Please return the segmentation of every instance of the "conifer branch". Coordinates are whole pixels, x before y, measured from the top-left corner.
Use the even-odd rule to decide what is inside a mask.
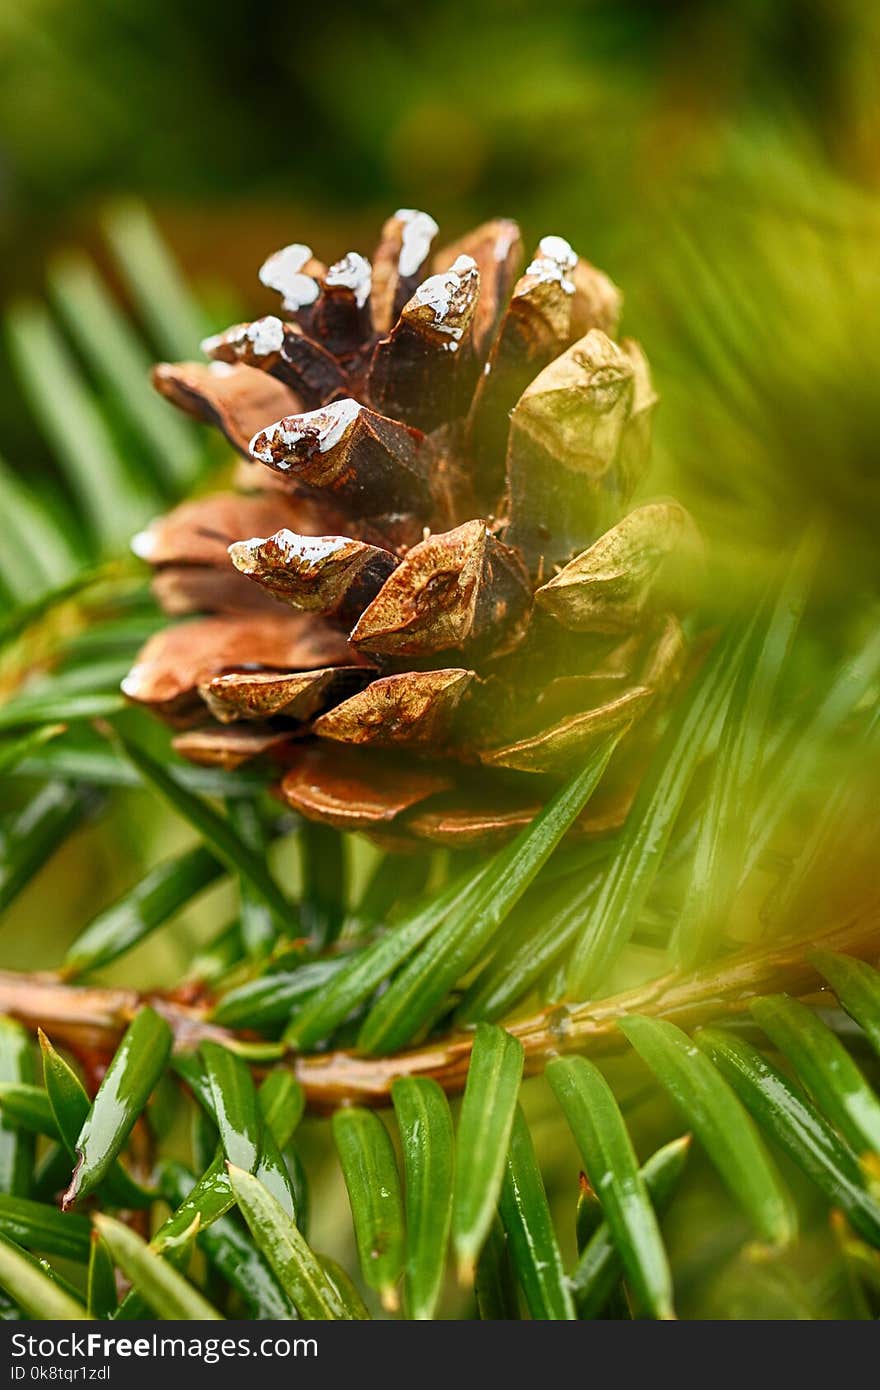
[[[602,1053],[626,1046],[616,1024],[626,1015],[637,1013],[671,1021],[687,1029],[741,1015],[755,997],[783,989],[795,995],[810,994],[823,983],[807,956],[816,946],[872,960],[880,956],[880,904],[872,904],[868,909],[818,936],[751,948],[690,973],[673,973],[602,1000],[548,1007],[508,1024],[506,1029],[524,1044],[526,1074],[540,1071],[550,1057],[560,1053]],[[22,974],[0,970],[0,1014],[11,1015],[31,1029],[42,1028],[56,1041],[83,1055],[110,1054],[141,1004],[148,1003],[164,1016],[174,1032],[176,1049],[184,1051],[209,1038],[225,1043],[246,1041],[242,1036],[210,1022],[207,1003],[187,1004],[172,996],[117,988],[71,986],[51,974]],[[401,1077],[430,1077],[451,1094],[461,1090],[465,1082],[473,1041],[472,1032],[457,1032],[397,1054],[374,1058],[343,1050],[318,1055],[284,1054],[279,1063],[292,1067],[312,1110],[323,1113],[349,1103],[380,1106],[388,1102],[392,1082]]]

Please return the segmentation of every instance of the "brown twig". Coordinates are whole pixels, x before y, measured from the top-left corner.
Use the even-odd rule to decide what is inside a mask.
[[[755,996],[781,989],[801,995],[815,990],[822,981],[807,957],[815,945],[870,959],[880,956],[880,904],[820,935],[747,949],[691,974],[670,974],[613,997],[582,1004],[554,1006],[506,1025],[524,1044],[527,1074],[539,1071],[549,1057],[561,1052],[603,1052],[624,1046],[616,1022],[629,1013],[643,1013],[673,1021],[686,1029],[742,1013]],[[229,1040],[236,1035],[210,1022],[205,1011],[164,996],[121,989],[70,986],[49,975],[25,975],[0,970],[0,1011],[33,1028],[44,1027],[56,1041],[78,1050],[111,1051],[139,1006],[146,1001],[163,1014],[173,1029],[178,1050],[190,1049],[206,1038]],[[380,1106],[388,1101],[392,1081],[405,1075],[435,1078],[449,1093],[461,1090],[466,1077],[473,1035],[463,1031],[391,1056],[372,1058],[346,1050],[310,1056],[290,1054],[281,1064],[292,1066],[312,1109],[324,1113],[348,1102]]]

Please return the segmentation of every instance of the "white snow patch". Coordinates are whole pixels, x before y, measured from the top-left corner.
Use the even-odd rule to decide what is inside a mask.
[[[539,244],[539,251],[540,255],[555,261],[565,270],[573,270],[577,263],[578,257],[568,241],[560,236],[549,235],[542,238]]]
[[[281,320],[275,316],[266,316],[253,322],[236,325],[220,333],[204,338],[200,345],[202,352],[209,357],[218,349],[225,347],[240,349],[249,343],[254,356],[264,356],[279,350],[283,344],[284,328]]]
[[[359,308],[363,307],[371,292],[372,268],[368,259],[356,252],[349,252],[339,261],[330,267],[324,282],[329,286],[340,286],[354,291],[356,303]]]
[[[269,257],[260,268],[259,279],[266,286],[282,294],[284,307],[292,311],[306,307],[317,300],[320,288],[314,277],[302,273],[302,268],[312,257],[312,249],[303,244],[295,243],[283,248]]]
[[[348,546],[350,542],[348,538],[337,536],[314,537],[297,534],[286,528],[275,535],[275,542],[286,551],[290,558],[308,565],[318,564]]]
[[[148,528],[137,533],[130,539],[130,548],[134,555],[143,560],[149,561],[156,550],[156,537],[152,530]]]
[[[274,463],[276,467],[284,465],[273,457],[273,449],[280,444],[293,451],[297,445],[306,442],[312,452],[327,453],[338,444],[349,426],[355,421],[363,408],[358,402],[349,397],[329,404],[312,411],[284,418],[256,434],[249,445],[251,455],[264,463]],[[267,441],[263,447],[256,447],[262,436]]]
[[[527,268],[525,273],[546,282],[551,281],[558,281],[566,294],[574,294],[575,286],[569,275],[577,267],[578,257],[568,241],[558,236],[550,235],[542,238],[539,244],[537,256]]]
[[[254,356],[264,356],[280,351],[284,340],[284,327],[282,322],[278,317],[269,315],[259,319],[248,325],[245,331],[246,336],[252,344]]]
[[[403,224],[401,249],[398,260],[398,272],[402,278],[408,278],[416,274],[426,258],[433,240],[439,230],[438,224],[429,214],[413,209],[398,209],[394,216]]]
[[[146,677],[147,669],[144,664],[136,664],[122,680],[120,686],[122,693],[133,699],[138,698]]]
[[[282,562],[290,564],[292,568],[311,567],[321,563],[350,544],[349,538],[334,536],[314,537],[301,535],[285,528],[270,538],[279,551]],[[266,539],[256,537],[245,541],[237,542],[227,548],[234,564],[239,557],[246,561],[250,558],[250,553],[258,550],[267,544]]]
[[[413,296],[417,304],[428,307],[432,311],[434,328],[459,340],[463,331],[460,326],[445,322],[457,298],[468,282],[477,272],[476,262],[469,255],[460,255],[448,270],[430,277],[419,285]]]

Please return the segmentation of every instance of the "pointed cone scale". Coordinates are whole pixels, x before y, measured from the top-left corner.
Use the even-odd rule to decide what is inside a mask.
[[[221,333],[204,340],[201,345],[203,352],[215,361],[231,364],[241,364],[264,372],[277,379],[294,392],[305,408],[314,408],[335,397],[347,394],[347,381],[345,373],[330,351],[304,334],[302,330],[272,315],[252,322],[235,325]]]
[[[480,294],[480,273],[473,258],[462,255],[448,269],[425,280],[406,303],[391,333],[377,344],[369,372],[369,393],[375,407],[424,431],[432,430],[465,410],[476,380],[478,365],[473,342],[474,317]]]
[[[408,747],[431,747],[439,751],[447,745],[459,704],[474,677],[474,672],[460,669],[444,669],[424,672],[407,672],[378,679],[319,718],[313,730],[320,737],[346,743],[383,748]]]
[[[307,671],[278,672],[274,671],[234,671],[215,676],[199,686],[199,693],[214,718],[224,724],[242,720],[259,720],[280,717],[305,723],[339,700],[346,698],[370,679],[370,668],[363,666],[339,666]]]
[[[428,514],[432,505],[423,435],[370,409],[349,397],[311,412],[282,418],[257,433],[250,442],[250,454],[261,463],[311,488],[321,489],[356,515],[361,517],[378,511],[411,510]]]
[[[237,542],[229,547],[229,555],[236,569],[275,596],[297,608],[332,615],[349,628],[376,595],[397,564],[395,557],[386,551],[349,538],[336,536],[306,537],[285,529],[265,539],[257,538]]]
[[[536,602],[548,611],[565,627],[578,631],[623,632],[632,627],[652,599],[665,606],[670,600],[669,584],[663,579],[671,561],[691,559],[698,544],[696,529],[687,511],[674,501],[658,501],[636,508],[593,543],[536,592]]]
[[[628,357],[600,330],[592,330],[536,376],[517,402],[511,416],[507,466],[507,482],[510,523],[505,533],[505,542],[518,548],[532,571],[564,562],[601,533],[628,497],[624,495],[625,481],[616,467],[622,436],[633,405],[633,367]]]
[[[351,633],[351,642],[369,653],[399,656],[424,656],[453,649],[463,651],[492,650],[513,639],[530,601],[528,582],[516,555],[496,540],[482,521],[471,521],[451,531],[431,536],[413,548],[384,584]]]
[[[302,401],[289,387],[253,367],[216,362],[207,365],[200,363],[159,364],[153,369],[152,380],[157,391],[187,414],[201,421],[218,426],[235,449],[247,455],[252,434],[267,420],[302,409]]]
[[[211,616],[165,628],[149,638],[122,684],[122,691],[131,701],[155,707],[158,712],[172,718],[198,702],[198,687],[225,670],[247,666],[288,670],[352,664],[352,653],[343,635],[314,617],[279,609],[279,615],[247,614],[227,617]]]

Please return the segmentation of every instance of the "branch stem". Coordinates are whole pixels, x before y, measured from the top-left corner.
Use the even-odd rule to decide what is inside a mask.
[[[796,994],[811,993],[823,983],[806,956],[816,946],[874,960],[880,953],[880,904],[818,936],[749,948],[689,974],[670,974],[608,998],[579,1004],[557,1005],[510,1022],[507,1027],[524,1045],[526,1073],[539,1072],[550,1057],[565,1052],[597,1053],[617,1050],[626,1045],[616,1023],[630,1012],[668,1019],[687,1029],[742,1014],[754,996],[783,989]],[[237,1041],[237,1035],[210,1022],[205,1006],[190,1006],[164,995],[112,988],[71,986],[50,974],[27,975],[0,970],[0,1013],[14,1017],[30,1028],[42,1027],[54,1040],[77,1051],[111,1053],[137,1008],[146,1001],[164,1015],[173,1030],[178,1051],[194,1047],[207,1038]],[[388,1102],[392,1082],[400,1076],[433,1077],[451,1094],[464,1088],[473,1033],[459,1032],[388,1057],[372,1058],[344,1050],[318,1055],[288,1054],[281,1063],[292,1067],[312,1109],[324,1113],[351,1102],[379,1106]]]

